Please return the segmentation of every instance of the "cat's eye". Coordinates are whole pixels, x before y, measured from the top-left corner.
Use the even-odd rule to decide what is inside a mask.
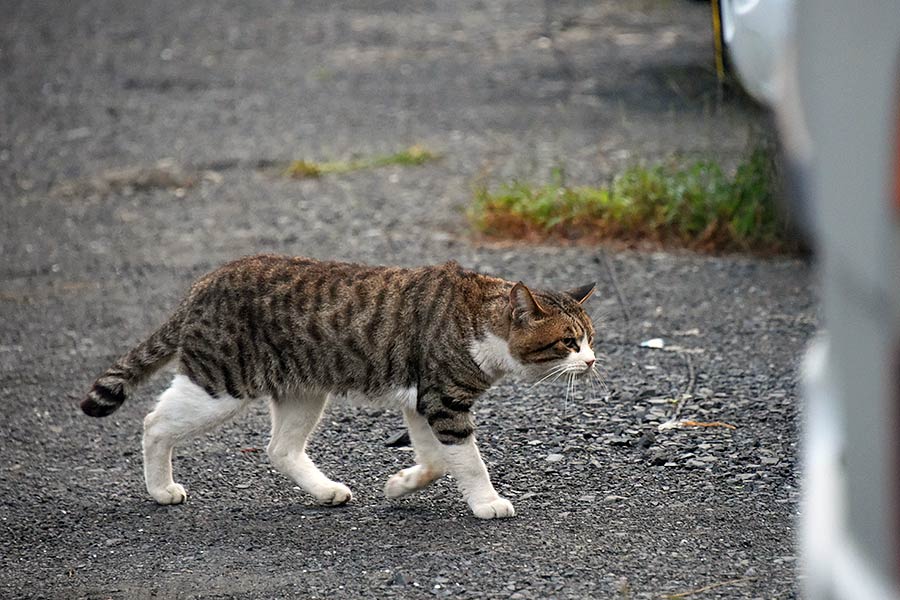
[[[575,351],[579,351],[579,346],[578,341],[572,337],[568,337],[561,340],[564,345],[569,348]]]

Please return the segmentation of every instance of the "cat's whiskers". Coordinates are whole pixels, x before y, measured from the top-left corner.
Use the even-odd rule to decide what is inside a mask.
[[[567,372],[568,377],[567,378],[566,390],[564,400],[564,413],[562,417],[567,418],[567,405],[570,394],[573,398],[576,390],[576,385],[579,378],[580,372],[570,367]]]
[[[595,361],[595,362],[592,366],[592,368],[597,369],[601,374],[605,374],[605,371],[600,361]]]
[[[588,372],[588,381],[590,389],[591,400],[595,399],[596,395],[593,376],[594,374],[592,367]]]
[[[553,382],[560,377],[570,366],[563,364],[550,368],[546,374],[530,386],[529,390],[530,389],[535,388],[534,387],[552,377]]]
[[[605,307],[601,306],[594,309],[590,314],[591,320],[596,328],[599,329],[603,328],[611,319],[611,310]]]
[[[596,381],[600,389],[603,394],[609,395],[609,388],[603,380],[596,372],[592,371],[589,373],[592,386],[594,381]]]
[[[609,389],[605,381],[604,377],[601,376],[599,368],[597,367],[595,362],[595,365],[591,368],[589,372],[591,379],[596,380],[602,390],[606,394],[610,394]]]

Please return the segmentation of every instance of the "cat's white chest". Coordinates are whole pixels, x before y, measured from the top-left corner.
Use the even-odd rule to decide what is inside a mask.
[[[470,347],[470,354],[475,362],[490,379],[495,380],[507,374],[521,372],[524,366],[511,355],[507,341],[491,333],[487,333],[483,338],[473,341]]]

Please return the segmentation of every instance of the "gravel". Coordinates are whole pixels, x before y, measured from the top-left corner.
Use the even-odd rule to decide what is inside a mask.
[[[680,1],[554,2],[548,20],[541,2],[456,2],[397,6],[389,2],[154,3],[85,1],[77,3],[6,2],[0,28],[0,398],[0,598],[291,598],[295,597],[654,598],[730,581],[697,595],[703,598],[787,598],[797,596],[794,522],[798,508],[796,367],[817,322],[808,266],[796,260],[619,251],[573,246],[487,245],[469,237],[463,214],[474,182],[546,177],[551,167],[565,163],[570,181],[596,184],[637,158],[710,152],[732,164],[767,126],[766,116],[740,98],[719,94],[712,72],[707,5]],[[167,380],[158,376],[108,420],[91,420],[76,405],[96,374],[164,318],[192,279],[226,259],[263,250],[406,266],[455,259],[466,266],[552,288],[598,281],[594,300],[606,388],[582,386],[566,399],[564,385],[502,382],[478,404],[479,442],[497,488],[516,504],[517,518],[497,523],[474,520],[449,479],[405,500],[388,500],[380,493],[386,477],[413,460],[397,435],[403,423],[394,411],[339,402],[330,407],[310,449],[322,468],[354,489],[354,502],[336,510],[317,507],[267,462],[267,412],[264,405],[179,449],[174,468],[191,495],[183,507],[158,507],[143,489],[140,455],[141,419]],[[394,167],[304,181],[287,180],[259,166],[296,158],[337,159],[395,151],[420,142],[444,157],[418,168]],[[72,186],[74,196],[52,190],[130,169],[150,169],[165,159],[188,172],[212,172],[190,187]],[[673,417],[735,426],[658,429]],[[621,306],[605,266],[608,260],[627,305]],[[663,349],[641,348],[642,340],[664,338]]]

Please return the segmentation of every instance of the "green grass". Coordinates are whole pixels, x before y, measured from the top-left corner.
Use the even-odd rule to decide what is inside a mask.
[[[679,246],[708,251],[785,251],[794,247],[775,208],[777,179],[773,160],[769,152],[760,149],[752,152],[730,176],[715,161],[703,160],[687,164],[671,162],[650,167],[632,167],[614,178],[609,185],[601,187],[573,187],[566,184],[561,169],[554,170],[550,184],[537,186],[521,182],[507,183],[492,191],[486,187],[477,188],[469,216],[474,226],[488,237],[533,240],[561,239],[594,242],[617,240],[632,243],[649,242],[665,246]]]
[[[379,168],[389,166],[417,166],[438,159],[440,156],[420,145],[414,145],[404,150],[393,154],[362,158],[346,161],[315,162],[304,160],[296,160],[290,163],[285,170],[286,175],[293,178],[313,178],[328,174],[338,174],[361,170]]]

